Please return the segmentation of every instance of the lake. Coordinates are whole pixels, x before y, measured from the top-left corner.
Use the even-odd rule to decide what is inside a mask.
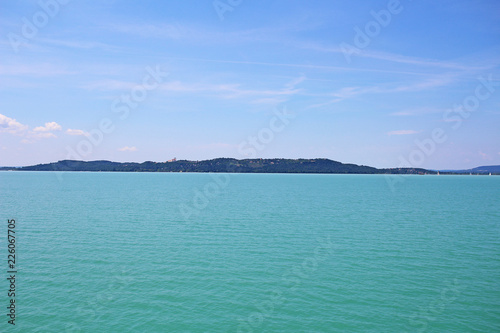
[[[8,323],[7,219],[15,219],[16,245],[16,330],[20,332],[491,332],[500,330],[500,176],[412,176],[358,175],[144,173],[28,172],[0,172],[0,210],[4,225],[0,227],[0,250],[3,254],[0,285],[1,329],[10,328]]]

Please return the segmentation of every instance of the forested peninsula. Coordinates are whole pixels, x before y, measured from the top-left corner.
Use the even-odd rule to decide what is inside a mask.
[[[329,174],[435,174],[435,171],[418,168],[397,168],[379,169],[368,166],[352,164],[346,164],[328,159],[244,159],[240,160],[231,158],[218,158],[216,159],[199,161],[179,160],[163,162],[124,163],[101,160],[97,161],[87,161],[65,160],[47,164],[41,164],[15,168],[3,167],[2,170],[32,171],[81,171],[104,172],[216,172],[239,173],[306,173]]]

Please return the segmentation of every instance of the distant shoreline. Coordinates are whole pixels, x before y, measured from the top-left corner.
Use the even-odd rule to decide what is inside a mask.
[[[50,171],[32,170],[23,170],[23,173],[34,172],[50,173],[51,172],[76,173],[123,173],[146,174],[150,173],[159,174],[216,174],[214,173],[223,174],[235,174],[233,175],[242,174],[265,175],[344,175],[348,176],[350,175],[383,176],[381,175],[390,176],[442,176],[490,176],[486,173],[471,174],[467,173],[458,173],[450,172],[437,174],[437,173],[418,174],[406,173],[408,174],[388,173],[375,173],[371,174],[363,173],[337,173],[329,172],[331,173],[289,172],[223,172],[189,171],[185,172],[179,171],[168,171],[164,172],[152,171],[86,171],[70,170],[60,171],[54,170]],[[17,172],[22,170],[4,169],[0,168],[0,172]],[[492,173],[491,176],[500,176],[500,173]]]
[[[0,171],[76,171],[99,172],[165,172],[188,173],[255,173],[278,174],[367,174],[444,175],[473,175],[500,175],[500,166],[483,166],[468,170],[454,170],[439,171],[420,168],[384,168],[380,169],[368,166],[352,164],[345,164],[340,162],[322,158],[314,159],[244,159],[240,160],[231,158],[215,158],[217,159],[199,161],[177,160],[162,162],[156,162],[148,161],[141,163],[115,162],[103,160],[91,161],[64,160],[52,163],[21,167],[0,167]]]

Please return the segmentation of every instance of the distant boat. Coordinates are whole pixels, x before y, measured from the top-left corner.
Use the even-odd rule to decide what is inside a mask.
[[[490,171],[489,176],[491,176],[492,175]]]
[[[439,171],[438,170],[437,175],[440,175]]]

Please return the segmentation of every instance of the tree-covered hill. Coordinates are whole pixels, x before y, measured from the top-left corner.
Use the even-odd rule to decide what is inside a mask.
[[[41,164],[17,168],[2,168],[6,170],[35,171],[81,171],[124,172],[218,172],[241,173],[324,173],[347,174],[412,174],[435,173],[435,172],[423,169],[409,168],[379,169],[367,166],[362,166],[354,164],[347,164],[327,159],[247,159],[239,160],[231,158],[217,158],[217,159],[198,161],[181,160],[172,162],[156,162],[148,161],[141,163],[123,163],[100,160],[87,162],[83,161],[65,160],[47,164]]]

